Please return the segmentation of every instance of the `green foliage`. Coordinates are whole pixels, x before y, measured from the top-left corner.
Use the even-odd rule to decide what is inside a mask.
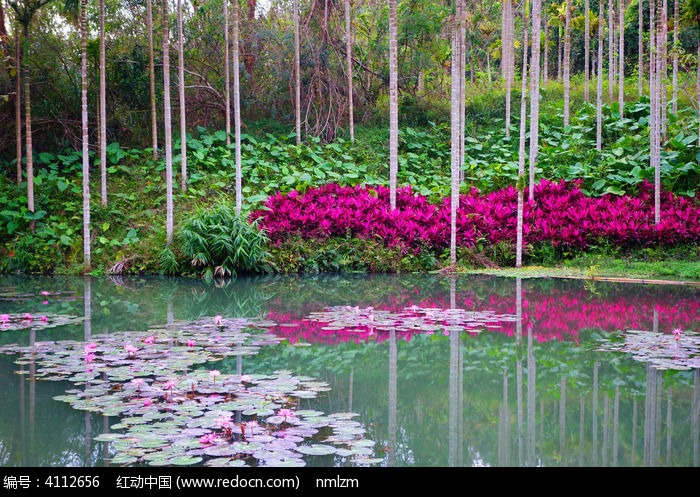
[[[266,271],[269,255],[267,249],[268,239],[265,233],[257,227],[257,222],[249,223],[243,215],[237,215],[233,206],[222,198],[211,205],[198,207],[189,219],[182,224],[177,233],[177,242],[185,257],[189,259],[191,266],[203,272],[206,277],[235,277],[238,272]],[[172,268],[172,257],[166,253],[160,261],[166,268]]]

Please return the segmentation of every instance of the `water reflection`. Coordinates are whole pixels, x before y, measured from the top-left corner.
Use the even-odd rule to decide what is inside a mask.
[[[451,275],[324,275],[313,277],[255,277],[210,284],[201,280],[166,278],[98,279],[7,276],[0,279],[0,313],[52,313],[84,317],[81,324],[0,332],[0,345],[34,346],[45,340],[86,340],[104,333],[145,330],[151,327],[217,315],[265,320],[287,344],[267,348],[255,356],[224,359],[216,368],[230,373],[267,373],[282,369],[328,381],[332,390],[318,399],[299,399],[299,408],[357,412],[384,466],[700,466],[700,377],[698,369],[683,371],[662,370],[619,353],[596,351],[596,339],[618,330],[647,330],[668,334],[677,326],[688,332],[700,330],[699,288],[543,279],[529,280]],[[97,466],[109,463],[110,446],[92,441],[97,434],[108,433],[117,420],[89,412],[79,412],[52,398],[75,386],[37,379],[42,367],[27,355],[0,354],[0,463],[4,466]],[[391,324],[361,322],[343,326],[320,319],[328,308],[372,308]],[[334,464],[333,460],[309,458],[307,464]],[[415,321],[431,327],[417,331]],[[40,293],[48,289],[52,293],[47,300]]]

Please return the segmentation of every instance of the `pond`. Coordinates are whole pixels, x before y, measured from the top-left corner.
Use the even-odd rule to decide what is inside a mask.
[[[262,276],[220,281],[159,277],[110,277],[98,278],[3,276],[0,281],[0,465],[6,467],[213,466],[402,467],[689,467],[700,466],[700,290],[698,286],[627,283],[548,278],[521,279],[478,275],[357,275]]]

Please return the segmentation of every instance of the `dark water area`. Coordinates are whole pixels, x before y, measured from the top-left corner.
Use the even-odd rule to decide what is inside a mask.
[[[308,449],[291,461],[309,466],[448,467],[700,467],[700,369],[697,334],[700,330],[700,287],[585,281],[553,278],[523,279],[470,275],[360,275],[242,277],[225,281],[159,277],[103,278],[0,276],[0,313],[9,315],[0,331],[0,467],[110,467],[123,456],[124,448],[108,438],[125,430],[121,418],[102,411],[77,408],[64,397],[77,386],[69,377],[50,378],[54,364],[27,352],[47,344],[85,344],[110,338],[142,344],[144,336],[182,327],[182,342],[194,323],[243,320],[256,323],[277,340],[249,353],[223,357],[194,367],[256,378],[300,377],[304,383],[328,385],[313,395],[289,394],[289,407],[300,412],[353,418],[363,451],[314,452],[309,446],[323,442],[312,438],[298,443]],[[260,425],[279,426],[261,409],[252,414],[236,413],[237,424],[253,415]],[[280,459],[258,452],[245,463],[274,466]],[[148,465],[148,458],[133,465]]]

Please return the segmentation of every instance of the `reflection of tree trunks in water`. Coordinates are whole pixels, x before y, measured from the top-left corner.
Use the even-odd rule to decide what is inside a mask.
[[[559,427],[560,449],[560,459],[563,463],[566,459],[566,375],[563,375],[560,381],[559,417]]]
[[[86,277],[83,279],[84,285],[84,338],[87,342],[91,337],[91,281],[90,277]]]
[[[660,370],[656,370],[656,386],[654,402],[655,414],[654,435],[655,439],[654,443],[655,449],[653,463],[655,466],[661,463],[661,439],[662,417],[663,395],[663,377]]]
[[[666,465],[670,467],[671,463],[672,436],[672,390],[670,387],[667,391],[667,402],[666,425]]]
[[[523,406],[523,365],[519,355],[516,364],[516,378],[517,412],[518,440],[518,465],[522,466],[524,461]],[[522,340],[522,293],[521,278],[516,278],[516,311],[517,315],[516,324],[516,343],[519,350]]]
[[[92,431],[92,413],[89,411],[85,411],[85,443],[84,466],[93,466],[91,455],[92,445],[91,441],[92,441],[91,433]]]
[[[580,427],[579,432],[579,466],[582,467],[584,466],[584,451],[585,429],[585,398],[582,396],[580,396],[580,401],[579,424]]]
[[[605,467],[609,466],[609,456],[608,458],[609,450],[610,428],[610,402],[607,393],[603,395],[603,425],[602,429],[603,433],[602,450],[602,466]]]
[[[461,361],[459,333],[453,331],[450,335],[449,385],[449,405],[448,466],[453,467],[462,465],[461,454],[462,439],[461,434],[462,419],[461,398],[462,384],[460,371],[461,369]]]
[[[692,396],[691,419],[691,432],[693,440],[693,466],[700,466],[700,431],[699,427],[700,419],[700,369],[695,369],[694,374],[694,384]]]
[[[25,393],[26,381],[26,376],[24,373],[24,364],[20,364],[19,375],[19,386],[18,384],[19,392],[19,413],[21,434],[26,432],[26,425],[25,421],[26,417],[25,407],[26,403]],[[21,454],[27,454],[27,447],[25,441],[25,437],[21,436],[20,439]],[[26,465],[25,461],[22,465]]]
[[[598,427],[598,377],[599,363],[597,360],[594,364],[593,379],[593,388],[592,411],[592,453],[591,466],[597,466],[597,459]]]
[[[531,467],[536,466],[536,417],[535,413],[536,403],[536,394],[535,390],[536,384],[536,367],[533,349],[533,328],[532,324],[528,324],[527,331],[528,331],[527,354],[527,372],[528,376],[527,381],[528,386],[527,393],[527,417],[528,439],[527,465]]]
[[[29,439],[30,447],[34,447],[35,443],[35,421],[36,383],[36,365],[34,353],[33,355],[32,353],[29,368],[30,372],[29,383]],[[30,330],[30,347],[35,347],[36,332],[32,327]]]
[[[637,437],[638,413],[638,406],[636,397],[633,401],[633,409],[632,432],[632,451],[630,464],[633,465],[636,463],[637,459],[636,445]]]
[[[173,307],[172,298],[170,298],[167,303],[167,310],[166,321],[169,325],[173,323],[174,321]]]
[[[104,466],[109,466],[108,460],[109,458],[109,448],[110,444],[106,443],[102,443],[102,456],[103,462],[102,460]],[[107,435],[110,431],[110,420],[109,416],[103,416],[102,418],[103,420],[102,433]]]
[[[619,406],[620,392],[619,385],[615,385],[615,394],[613,412],[613,450],[612,465],[617,467],[618,463],[619,437]]]
[[[388,405],[389,409],[388,414],[388,465],[391,467],[395,466],[396,458],[396,447],[397,387],[397,351],[396,334],[394,329],[390,330],[389,353],[389,378]]]
[[[353,398],[354,375],[354,367],[351,367],[349,378],[348,400],[348,412],[352,412]]]
[[[510,466],[510,460],[509,456],[510,452],[510,421],[508,399],[508,368],[504,366],[503,373],[502,400],[502,404],[499,410],[499,435],[498,456],[499,466],[503,467]]]
[[[240,354],[236,356],[236,374],[240,377],[242,374],[242,354],[241,356]],[[238,411],[235,411],[235,423],[240,424],[242,420],[242,413],[240,410],[236,410]]]
[[[645,410],[644,443],[644,448],[643,465],[648,467],[651,466],[656,466],[658,459],[658,437],[660,430],[660,406],[661,408],[660,396],[662,385],[662,378],[660,372],[650,365],[647,365],[647,372]]]

